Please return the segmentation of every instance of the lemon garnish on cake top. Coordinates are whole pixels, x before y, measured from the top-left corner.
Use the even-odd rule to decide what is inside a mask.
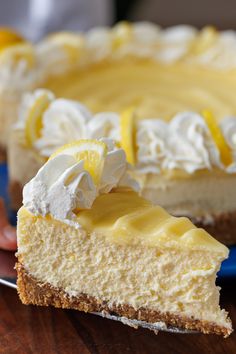
[[[84,45],[84,38],[78,34],[69,32],[58,32],[48,36],[47,40],[51,43],[60,47],[64,49],[68,56],[69,60],[71,64],[77,64],[79,61]]]
[[[122,148],[126,151],[127,161],[133,165],[135,165],[136,159],[136,128],[135,111],[135,107],[131,106],[123,111],[121,114],[120,119],[120,133],[121,139],[120,143]]]
[[[119,49],[121,46],[129,42],[132,38],[132,27],[130,23],[126,21],[123,21],[121,22],[113,28],[112,35],[113,35],[112,48],[115,50]]]
[[[0,52],[6,48],[10,47],[10,46],[24,42],[25,42],[25,39],[19,34],[11,29],[7,28],[0,28]]]
[[[203,116],[205,120],[210,132],[213,139],[216,145],[219,150],[221,160],[225,166],[228,166],[233,163],[232,152],[229,146],[226,142],[221,130],[218,125],[216,120],[212,113],[208,110],[204,110],[203,112]]]
[[[195,54],[193,55],[198,55],[203,53],[208,49],[214,45],[219,37],[219,32],[214,27],[210,26],[207,26],[209,27],[205,27],[200,33],[199,36],[195,39],[190,47],[190,53]]]
[[[51,160],[60,154],[70,154],[75,157],[78,162],[82,160],[84,164],[84,169],[91,175],[93,180],[96,185],[99,184],[101,177],[104,165],[104,161],[108,151],[107,146],[103,141],[92,140],[86,139],[88,140],[82,140],[75,142],[67,144],[57,150],[50,158]]]
[[[46,90],[37,90],[35,94],[35,97],[31,97],[33,98],[29,105],[25,119],[25,134],[26,142],[27,146],[32,147],[35,141],[40,138],[43,125],[43,115],[45,111],[46,111],[53,99],[53,94],[50,92]]]

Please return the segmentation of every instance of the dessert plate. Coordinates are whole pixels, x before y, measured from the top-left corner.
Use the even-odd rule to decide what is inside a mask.
[[[0,163],[0,197],[4,198],[6,204],[8,209],[9,218],[12,224],[16,224],[16,215],[9,207],[9,201],[7,189],[8,181],[8,176],[7,165],[4,163]],[[221,279],[236,277],[236,245],[230,247],[230,254],[228,259],[223,262],[220,270],[217,276]]]

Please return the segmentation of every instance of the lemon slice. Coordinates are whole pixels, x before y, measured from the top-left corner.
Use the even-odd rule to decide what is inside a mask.
[[[135,111],[135,107],[130,107],[126,109],[126,110],[121,113],[120,122],[120,129],[121,139],[120,143],[121,147],[125,150],[126,154],[127,161],[133,165],[135,164],[136,160],[136,132]]]
[[[217,40],[219,35],[217,30],[213,27],[207,27],[205,28],[204,28],[193,42],[193,43],[190,49],[190,52],[195,55],[201,54],[214,45]]]
[[[12,31],[11,29],[5,28],[0,28],[0,51],[8,47],[25,41],[23,37],[16,32]]]
[[[221,131],[217,123],[215,118],[211,112],[207,110],[204,110],[202,114],[204,118],[212,137],[218,149],[219,149],[220,155],[221,160],[225,166],[228,166],[233,162],[231,149],[230,148],[227,144]]]
[[[51,155],[50,159],[51,159],[60,154],[66,154],[74,156],[78,162],[82,160],[84,161],[84,169],[89,172],[95,184],[98,185],[100,181],[103,169],[105,157],[107,154],[107,146],[103,141],[84,139],[86,140],[81,140],[70,143],[65,145],[58,149]]]
[[[33,46],[27,43],[23,43],[21,44],[16,44],[13,46],[8,47],[7,50],[3,50],[1,53],[0,60],[1,63],[8,63],[10,62],[17,63],[22,60],[26,62],[28,69],[32,68],[35,63],[35,55],[34,51]]]
[[[112,45],[114,50],[118,49],[120,47],[124,44],[128,43],[132,38],[132,27],[130,23],[125,21],[123,21],[121,22],[113,28],[113,40]]]
[[[76,34],[68,32],[61,32],[53,34],[48,38],[50,39],[55,43],[63,48],[67,54],[71,63],[77,63],[79,58],[81,54],[82,49],[84,45],[84,41],[83,37],[78,34]]]
[[[51,102],[53,98],[51,93],[46,91],[47,90],[42,90],[42,91],[35,100],[33,104],[30,108],[27,113],[25,125],[25,133],[26,143],[29,147],[33,146],[34,142],[40,138],[41,136],[41,132],[43,124],[42,121],[43,114],[46,110]]]

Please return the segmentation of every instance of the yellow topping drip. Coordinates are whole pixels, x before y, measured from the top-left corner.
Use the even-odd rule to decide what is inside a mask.
[[[60,154],[69,154],[75,157],[78,162],[83,160],[84,165],[84,169],[89,172],[95,184],[99,183],[103,169],[104,163],[104,159],[107,153],[107,147],[105,143],[101,141],[85,139],[86,140],[81,140],[71,143],[65,145],[60,148],[54,153],[51,155],[50,160]],[[71,176],[67,183],[70,183],[75,176]]]
[[[117,190],[116,192],[100,195],[95,201],[91,209],[83,210],[77,213],[77,221],[83,228],[89,232],[97,232],[106,237],[109,241],[123,244],[127,244],[141,242],[152,247],[158,246],[171,247],[178,247],[190,249],[199,249],[215,251],[227,255],[228,251],[226,247],[218,242],[205,231],[194,226],[191,221],[184,217],[178,218],[171,216],[162,208],[158,206],[154,206],[149,202],[134,192]]]
[[[212,137],[218,149],[219,149],[220,155],[221,160],[225,166],[229,166],[233,161],[232,152],[230,148],[227,144],[217,122],[215,118],[211,112],[207,110],[203,110],[203,116],[208,127]]]
[[[16,44],[18,44],[25,41],[23,37],[16,32],[12,31],[11,29],[5,28],[0,28],[0,51],[1,51],[10,46],[12,46]]]
[[[126,154],[127,161],[133,165],[135,165],[136,159],[136,129],[135,112],[135,108],[133,107],[129,107],[121,114],[120,121],[121,147],[125,150]]]

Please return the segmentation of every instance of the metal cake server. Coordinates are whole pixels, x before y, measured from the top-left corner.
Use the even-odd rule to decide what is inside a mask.
[[[198,333],[197,331],[192,330],[180,329],[176,327],[166,325],[164,322],[161,322],[149,323],[145,321],[136,320],[132,320],[125,317],[118,316],[112,315],[104,311],[102,312],[92,312],[92,314],[100,316],[104,318],[110,319],[113,320],[118,321],[137,329],[139,327],[145,328],[153,331],[156,333],[160,332],[158,331],[163,331],[173,333],[183,334]],[[17,289],[16,280],[16,278],[15,278],[4,277],[0,278],[0,284],[10,287],[14,289]]]

